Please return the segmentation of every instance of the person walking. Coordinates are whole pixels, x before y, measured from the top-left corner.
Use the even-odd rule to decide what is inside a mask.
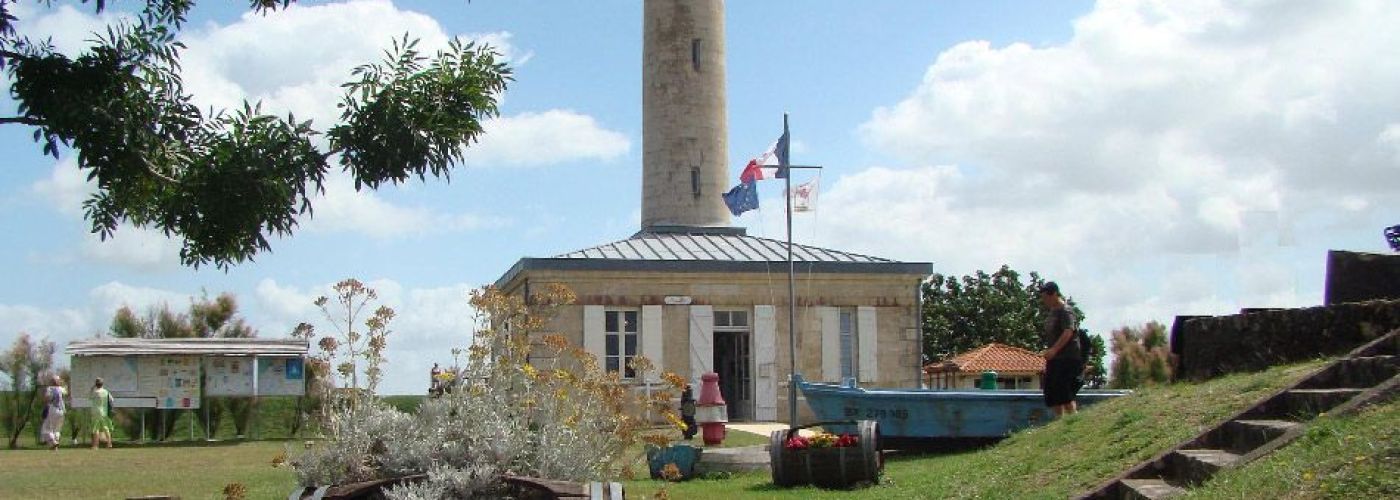
[[[1042,336],[1046,349],[1043,355],[1046,361],[1045,375],[1042,384],[1045,404],[1058,416],[1077,413],[1076,395],[1082,386],[1083,356],[1076,333],[1075,319],[1066,304],[1056,282],[1046,282],[1039,289],[1039,301],[1047,310]]]
[[[691,387],[688,383],[682,390],[680,402],[680,410],[682,421],[687,427],[682,431],[684,440],[691,440],[698,433],[698,425],[695,418],[697,408]]]
[[[65,398],[67,393],[63,386],[62,379],[54,374],[51,379],[51,384],[45,391],[45,402],[44,411],[40,434],[42,442],[53,450],[57,450],[61,442],[61,434],[64,423],[66,410]]]
[[[106,447],[113,448],[111,435],[113,430],[113,425],[110,413],[112,401],[112,397],[109,391],[103,388],[103,380],[99,377],[95,381],[90,400],[92,405],[90,409],[92,440],[92,449],[96,451],[100,440],[105,441]]]

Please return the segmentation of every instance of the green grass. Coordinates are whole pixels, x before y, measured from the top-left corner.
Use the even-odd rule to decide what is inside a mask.
[[[767,472],[670,484],[643,478],[625,483],[630,497],[647,498],[663,489],[672,498],[856,498],[879,499],[924,498],[1063,498],[1081,492],[1186,439],[1318,367],[1321,361],[1229,376],[1198,384],[1183,384],[1145,389],[1036,429],[1025,431],[987,449],[890,458],[881,485],[852,491],[826,491],[807,487],[787,489],[773,488]],[[122,446],[112,451],[65,448],[56,453],[40,450],[0,451],[0,498],[121,498],[128,496],[175,493],[187,498],[221,498],[222,487],[236,481],[250,489],[247,498],[283,498],[295,486],[291,470],[271,467],[271,460],[285,448],[282,442],[230,442]],[[1400,447],[1395,444],[1400,411],[1392,403],[1346,418],[1323,417],[1313,422],[1304,438],[1272,455],[1240,469],[1227,472],[1192,494],[1192,498],[1387,498],[1400,489]],[[766,444],[766,437],[731,431],[724,446]],[[640,447],[628,455],[639,456]]]
[[[1277,498],[1284,499],[1341,498],[1365,499],[1396,498],[1400,491],[1400,406],[1393,403],[1366,409],[1358,414],[1339,418],[1324,416],[1313,421],[1304,435],[1292,444],[1245,467],[1223,472],[1187,498]]]
[[[935,498],[1064,498],[1084,491],[1130,467],[1196,434],[1202,427],[1222,420],[1266,395],[1294,381],[1322,363],[1316,362],[1280,367],[1257,373],[1227,376],[1200,384],[1183,384],[1139,390],[1135,394],[1092,407],[1079,414],[1017,434],[987,449],[889,459],[882,484],[853,491],[828,491],[807,487],[780,489],[772,486],[769,473],[743,474],[722,480],[698,480],[670,485],[645,479],[628,483],[630,493],[650,495],[663,487],[673,499],[729,497],[798,499],[813,498],[863,498],[872,499]],[[1224,494],[1220,498],[1240,498]]]
[[[76,499],[115,499],[151,495],[178,495],[186,499],[223,499],[222,490],[228,483],[239,482],[246,486],[248,499],[286,498],[295,484],[293,473],[289,468],[274,468],[270,461],[285,449],[282,441],[257,442],[191,443],[168,445],[119,446],[114,449],[92,450],[86,447],[66,447],[56,451],[33,449],[0,452],[0,470],[5,478],[0,481],[0,498],[11,499],[71,498]]]

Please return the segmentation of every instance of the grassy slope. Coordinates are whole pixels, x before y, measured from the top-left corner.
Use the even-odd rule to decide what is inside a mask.
[[[728,496],[765,498],[1063,498],[1083,491],[1127,468],[1189,438],[1205,426],[1220,421],[1275,390],[1285,386],[1321,364],[1316,362],[1271,369],[1265,372],[1228,376],[1202,384],[1179,384],[1168,387],[1143,389],[1131,396],[1108,402],[1066,419],[1020,433],[984,451],[893,459],[887,463],[885,480],[880,486],[854,491],[824,491],[811,488],[774,489],[767,474],[745,474],[726,481],[702,480],[665,486],[670,496],[677,499]],[[637,494],[654,492],[662,485],[645,480],[629,484]]]
[[[1292,499],[1334,498],[1372,499],[1395,498],[1400,494],[1400,405],[1393,403],[1364,410],[1356,415],[1339,418],[1324,416],[1312,422],[1305,435],[1290,445],[1245,467],[1225,472],[1191,494],[1190,498],[1269,498]]]

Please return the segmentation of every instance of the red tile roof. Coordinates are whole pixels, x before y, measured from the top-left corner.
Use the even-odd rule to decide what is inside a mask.
[[[930,373],[951,371],[949,364],[956,366],[956,371],[967,372],[996,371],[1000,373],[1037,373],[1044,370],[1045,362],[1043,357],[1029,350],[997,343],[991,343],[959,355],[946,362],[925,365],[925,371]]]

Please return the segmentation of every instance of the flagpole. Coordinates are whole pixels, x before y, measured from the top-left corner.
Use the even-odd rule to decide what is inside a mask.
[[[784,176],[785,184],[784,192],[788,277],[789,298],[788,321],[790,356],[789,396],[789,427],[794,429],[798,425],[797,418],[797,393],[796,380],[797,352],[795,340],[795,268],[793,260],[792,244],[792,230],[791,181],[792,173],[791,169],[787,169]],[[788,114],[784,113],[783,119],[784,123],[783,135],[789,138]],[[780,165],[781,173],[787,165]],[[789,158],[787,162],[779,163],[791,163]]]

